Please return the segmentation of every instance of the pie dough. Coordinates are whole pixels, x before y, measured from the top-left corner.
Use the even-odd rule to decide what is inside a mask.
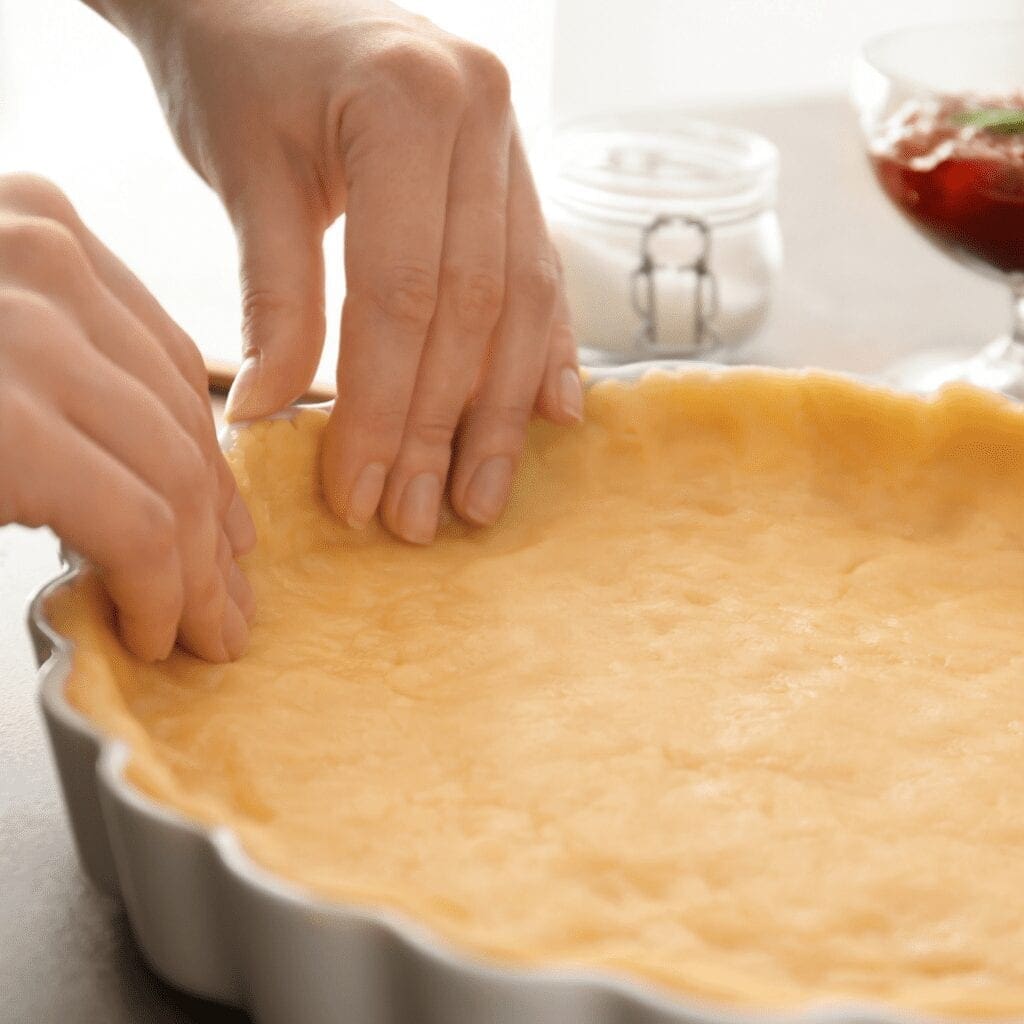
[[[76,709],[132,745],[129,779],[141,790],[199,820],[230,824],[256,862],[328,899],[398,909],[462,948],[503,962],[584,965],[647,979],[685,996],[738,1006],[778,1008],[849,999],[977,1020],[1024,1014],[1024,415],[1006,401],[961,387],[927,403],[822,375],[738,371],[649,377],[639,384],[603,383],[590,390],[581,427],[534,426],[509,511],[496,529],[471,530],[451,519],[431,548],[408,547],[375,527],[353,533],[329,515],[319,495],[316,468],[323,413],[256,425],[240,434],[229,459],[258,526],[259,546],[243,563],[259,600],[249,653],[236,665],[210,666],[180,652],[152,667],[136,662],[115,640],[109,606],[89,576],[57,600],[52,617],[78,644],[66,694]]]

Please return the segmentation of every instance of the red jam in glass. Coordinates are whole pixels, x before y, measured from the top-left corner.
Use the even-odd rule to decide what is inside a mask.
[[[905,105],[885,126],[870,146],[871,158],[878,179],[891,200],[925,235],[960,258],[976,261],[1006,273],[1024,273],[1024,133],[1011,133],[964,123],[959,118],[969,111],[1000,109],[1024,111],[1024,94],[1008,97],[949,97]]]

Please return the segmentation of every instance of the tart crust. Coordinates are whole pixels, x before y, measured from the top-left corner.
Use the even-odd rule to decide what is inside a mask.
[[[249,654],[233,666],[210,666],[179,652],[158,666],[139,663],[116,642],[110,606],[91,575],[55,597],[49,614],[76,644],[68,701],[132,749],[129,778],[141,791],[199,821],[230,825],[255,861],[328,900],[399,909],[468,951],[504,962],[585,965],[647,978],[677,992],[732,1005],[774,1009],[848,998],[973,1019],[1018,1017],[1024,1009],[1024,930],[1020,922],[1024,799],[1024,414],[1008,402],[961,387],[929,402],[822,375],[749,371],[650,376],[637,384],[602,382],[588,393],[585,425],[568,430],[535,424],[507,516],[494,530],[472,530],[449,518],[432,548],[407,547],[376,527],[353,533],[328,514],[315,472],[324,413],[253,425],[239,434],[229,458],[256,521],[260,544],[243,562],[259,601]]]

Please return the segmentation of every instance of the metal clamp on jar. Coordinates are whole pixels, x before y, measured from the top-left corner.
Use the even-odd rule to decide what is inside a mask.
[[[630,362],[638,359],[692,357],[726,360],[761,326],[767,315],[773,279],[781,261],[781,239],[774,205],[779,156],[771,143],[755,134],[658,113],[571,124],[554,134],[545,175],[545,207],[563,266],[583,360],[592,364]]]

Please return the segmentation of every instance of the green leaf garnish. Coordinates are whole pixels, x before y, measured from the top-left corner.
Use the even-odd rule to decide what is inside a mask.
[[[1024,133],[1024,109],[982,109],[970,111],[964,111],[954,115],[953,119],[957,124],[973,126],[983,129],[1008,134]]]

